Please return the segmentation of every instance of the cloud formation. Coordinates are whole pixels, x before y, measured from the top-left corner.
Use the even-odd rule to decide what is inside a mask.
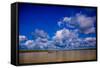
[[[32,50],[30,49],[37,50],[57,50],[61,49],[63,50],[76,49],[89,48],[93,48],[91,47],[95,48],[96,42],[96,38],[94,37],[87,37],[81,38],[79,37],[79,33],[80,33],[88,34],[95,33],[95,29],[94,25],[96,20],[94,19],[96,19],[95,16],[91,17],[78,13],[75,16],[71,17],[67,17],[67,16],[65,17],[57,23],[59,27],[64,27],[56,31],[54,36],[51,37],[53,38],[49,38],[49,34],[43,30],[41,29],[35,29],[34,32],[32,32],[34,39],[32,40],[28,40],[26,36],[24,35],[19,35],[19,39],[20,43],[19,44],[21,49],[28,49]],[[25,42],[22,42],[23,41]]]
[[[71,28],[75,28],[79,29],[80,32],[85,34],[94,33],[95,33],[95,29],[94,26],[96,19],[96,17],[94,16],[91,17],[78,13],[74,16],[72,17],[65,17],[60,21],[58,21],[58,26],[61,27],[66,28],[66,27],[70,29]]]
[[[87,42],[88,46],[92,46],[92,47],[96,45],[96,38],[94,37],[87,37],[87,39],[86,37],[84,41]]]
[[[27,49],[33,49],[34,45],[35,47],[35,42],[32,40],[27,40],[24,44],[25,47],[26,45]]]
[[[40,49],[46,49],[48,45],[48,39],[46,38],[37,38],[35,41],[36,46]]]
[[[20,42],[23,41],[27,40],[27,37],[24,35],[19,35],[19,40]]]
[[[57,31],[54,37],[60,39],[66,38],[69,39],[74,38],[78,35],[77,34],[76,35],[74,30],[73,32],[65,28],[62,29]]]
[[[76,17],[78,25],[79,23],[79,28],[80,32],[84,33],[85,34],[95,33],[95,31],[94,24],[96,20],[94,19],[96,19],[95,16],[91,17],[87,17],[87,16],[81,14],[77,14]]]
[[[70,17],[64,17],[63,20],[63,22],[70,22],[72,18]]]
[[[62,29],[56,32],[55,36],[53,38],[55,45],[61,47],[69,47],[71,43],[73,40],[73,39],[77,39],[78,38],[78,34],[77,36],[76,32],[73,31],[73,32],[65,28],[63,29]]]
[[[77,21],[78,23],[80,28],[89,28],[93,26],[95,22],[95,17],[88,17],[84,15],[80,14],[78,14],[76,15]]]
[[[58,22],[58,26],[61,27],[65,27],[72,28],[76,28],[77,25],[74,17],[63,17],[63,19],[59,21]]]
[[[35,37],[47,38],[48,36],[46,32],[40,29],[34,29],[36,30],[32,33],[36,36]]]

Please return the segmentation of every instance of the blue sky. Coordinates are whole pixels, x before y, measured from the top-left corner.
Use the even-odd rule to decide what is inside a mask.
[[[78,37],[81,38],[92,37],[96,37],[96,33],[95,32],[91,33],[87,33],[86,30],[87,29],[81,28],[84,26],[80,27],[82,26],[76,26],[78,27],[75,26],[75,28],[69,28],[69,25],[67,28],[66,24],[61,23],[61,26],[58,26],[58,22],[60,21],[61,22],[65,22],[63,21],[66,16],[69,20],[70,18],[72,19],[76,19],[76,15],[79,14],[79,17],[81,17],[85,19],[88,18],[89,20],[93,18],[93,20],[95,16],[96,18],[96,8],[92,8],[80,7],[76,7],[70,6],[66,7],[58,6],[60,7],[54,6],[43,6],[28,4],[20,4],[19,7],[19,35],[24,35],[30,40],[34,40],[32,35],[32,31],[33,32],[37,29],[39,29],[45,31],[50,37],[51,38],[55,35],[57,31],[62,30],[64,28],[68,29],[68,30],[72,31],[76,29],[78,29],[80,31],[77,32],[78,33]],[[93,26],[94,31],[95,29],[96,31],[96,21],[94,21],[93,25],[91,28],[91,30]],[[81,31],[82,30],[85,30],[83,31],[85,32],[81,32]],[[78,23],[73,24],[76,25]],[[79,20],[80,22],[80,19]]]

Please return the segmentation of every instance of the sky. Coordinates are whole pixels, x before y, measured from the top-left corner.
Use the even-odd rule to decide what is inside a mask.
[[[65,6],[67,7],[61,6],[49,6],[37,5],[27,4],[23,3],[25,4],[19,4],[19,12],[18,10],[19,16],[19,22],[19,46],[21,46],[20,49],[53,49],[72,49],[76,47],[72,47],[71,46],[74,46],[76,43],[72,43],[75,42],[73,39],[77,40],[77,44],[77,45],[82,44],[87,44],[91,46],[85,47],[87,46],[82,47],[80,46],[76,48],[84,48],[84,47],[88,48],[94,46],[92,47],[96,47],[96,14],[96,8],[81,7]],[[91,45],[90,42],[92,41],[94,45]],[[87,41],[89,42],[84,42]],[[72,48],[68,48],[70,47],[71,47]],[[85,41],[82,41],[83,40]],[[54,43],[55,42],[57,43]]]

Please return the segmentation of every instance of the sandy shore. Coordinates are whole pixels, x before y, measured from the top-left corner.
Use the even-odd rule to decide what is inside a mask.
[[[55,51],[41,52],[23,52],[25,53],[20,52],[19,55],[19,62],[20,64],[27,63],[42,63],[45,62],[43,63],[48,62],[57,62],[70,61],[74,61],[89,60],[95,60],[96,58],[96,50],[71,50],[69,51]]]

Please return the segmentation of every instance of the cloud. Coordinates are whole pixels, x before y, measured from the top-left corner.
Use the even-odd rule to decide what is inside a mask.
[[[25,37],[27,36],[22,35],[24,36],[20,35],[20,37],[19,35],[20,41],[25,41],[23,42],[19,42],[19,45],[20,49],[24,49],[35,50],[41,50],[49,48],[48,47],[48,42],[50,44],[48,40],[48,34],[43,30],[37,29],[33,32],[33,36],[36,38],[32,40],[29,40]],[[27,39],[27,40],[26,41],[26,39]]]
[[[64,30],[60,30],[56,32],[56,38],[61,39],[62,39],[62,31]]]
[[[95,33],[95,31],[94,24],[96,20],[94,19],[96,19],[95,16],[91,17],[87,17],[86,15],[78,14],[76,14],[77,23],[79,24],[79,31],[82,33],[87,34],[91,33]]]
[[[95,30],[94,25],[96,20],[96,16],[92,16],[90,17],[80,13],[76,13],[76,15],[71,17],[64,17],[62,20],[58,21],[58,26],[61,27],[65,28],[70,29],[70,28],[79,29],[79,32],[87,34],[91,33],[95,33]]]
[[[60,27],[64,27],[61,29],[56,31],[54,36],[51,38],[49,38],[49,34],[43,30],[41,29],[35,29],[35,30],[33,33],[32,31],[33,37],[36,37],[32,40],[28,40],[25,35],[20,35],[19,37],[19,41],[24,41],[22,44],[22,42],[19,44],[22,49],[28,49],[32,50],[30,49],[39,50],[47,50],[45,49],[52,50],[57,50],[61,49],[64,50],[75,49],[88,48],[95,47],[96,43],[96,39],[95,37],[91,37],[81,38],[79,36],[79,32],[86,34],[95,33],[95,28],[94,26],[95,22],[95,18],[96,20],[95,16],[91,17],[89,17],[80,13],[78,13],[74,16],[70,17],[65,17],[61,20],[58,22],[58,26]],[[71,29],[72,28],[74,29]]]
[[[73,30],[73,32],[65,28],[64,29],[58,30],[55,34],[55,35],[52,40],[48,40],[48,38],[47,37],[43,37],[37,36],[36,40],[35,38],[34,41],[34,42],[30,40],[28,40],[25,44],[29,46],[30,44],[30,48],[32,44],[33,48],[32,46],[33,49],[38,49],[42,50],[46,49],[50,50],[54,49],[52,50],[60,49],[64,49],[64,48],[69,46],[71,39],[76,37],[77,36],[74,32]],[[33,45],[34,43],[34,47]],[[29,47],[28,46],[28,48],[29,48]]]
[[[74,49],[87,48],[95,47],[96,43],[96,38],[94,37],[95,38],[91,37],[82,38],[78,37],[77,30],[74,30],[72,31],[65,28],[60,30],[59,30],[56,32],[54,37],[53,38],[53,45],[57,46],[56,47],[56,49],[66,49],[64,50]],[[90,30],[89,29],[89,31],[90,31]]]
[[[35,42],[32,40],[27,40],[24,44],[25,47],[26,45],[27,49],[33,49],[35,45]]]
[[[62,23],[63,25],[62,21],[58,21],[58,26],[61,27]]]
[[[35,29],[35,31],[33,32],[35,39],[34,38],[35,43],[34,41],[35,44],[34,49],[46,49],[48,45],[48,41],[49,35],[43,30],[39,29]]]
[[[58,26],[61,27],[65,27],[72,28],[76,28],[77,25],[74,17],[65,17],[60,21],[58,21]]]
[[[34,41],[35,41],[35,45],[34,49],[46,49],[48,45],[48,40],[49,36],[45,31],[40,29],[36,29],[34,33],[35,35],[34,36],[36,37]]]
[[[27,37],[24,35],[19,35],[19,40],[20,42],[23,41],[27,40]]]
[[[55,35],[55,38],[60,39],[62,39],[64,36],[69,37],[70,32],[69,31],[68,29],[61,29],[63,30],[58,30]]]
[[[76,33],[75,32],[74,30],[73,32],[65,28],[60,30],[59,30],[56,32],[54,37],[53,38],[54,44],[59,47],[66,47],[67,46],[68,47],[70,43],[72,40],[72,39],[76,39],[78,37]]]
[[[63,20],[63,22],[70,22],[71,21],[71,17],[64,17]]]
[[[31,45],[35,42],[32,40],[27,40],[25,43],[25,45]]]
[[[22,44],[19,45],[21,49],[25,48],[29,50],[43,50],[48,48],[48,41],[46,39],[38,38],[35,40],[28,40]]]
[[[80,32],[86,34],[95,33],[96,32],[94,27],[89,28],[84,30],[80,29]]]
[[[56,47],[54,42],[56,41],[52,40],[47,42],[49,43],[48,44],[47,49],[50,50],[57,50],[57,45]]]
[[[95,16],[91,17],[88,17],[84,15],[80,14],[76,14],[77,20],[78,23],[80,28],[89,28],[93,26],[95,22]]]
[[[59,27],[63,25],[67,25],[65,24],[70,23],[71,19],[71,17],[62,17],[64,18],[60,21],[58,21],[58,25]]]
[[[91,47],[95,48],[96,44],[96,38],[94,37],[87,37],[82,39],[81,37],[80,40],[77,42],[79,43],[78,48],[93,48]]]
[[[75,38],[77,36],[76,31],[77,30],[74,30],[72,31],[65,28],[64,28],[60,30],[59,30],[55,33],[55,37],[59,39],[67,38],[67,39],[71,38]]]
[[[88,46],[96,46],[96,38],[94,37],[88,37],[83,40],[86,42],[87,42]]]
[[[47,33],[43,30],[39,29],[35,29],[35,32],[34,30],[33,34],[35,37],[48,38],[48,37]]]
[[[37,46],[41,49],[45,49],[48,45],[48,39],[46,38],[38,38],[35,40],[36,46]]]
[[[43,38],[39,37],[34,40],[28,40],[25,42],[23,43],[25,44],[21,44],[20,47],[21,49],[36,50],[65,50],[76,49],[85,48],[89,48],[93,47],[94,48],[96,44],[96,38],[94,37],[88,37],[81,39],[83,38],[79,38],[78,35],[77,37],[74,32],[70,31],[67,29],[63,29],[58,31],[57,31],[55,35],[52,40],[48,40],[47,38]],[[62,34],[66,33],[64,34],[67,35],[66,37]],[[75,36],[71,35],[74,34]]]
[[[96,38],[94,37],[88,37],[84,39],[87,41],[96,41]]]

